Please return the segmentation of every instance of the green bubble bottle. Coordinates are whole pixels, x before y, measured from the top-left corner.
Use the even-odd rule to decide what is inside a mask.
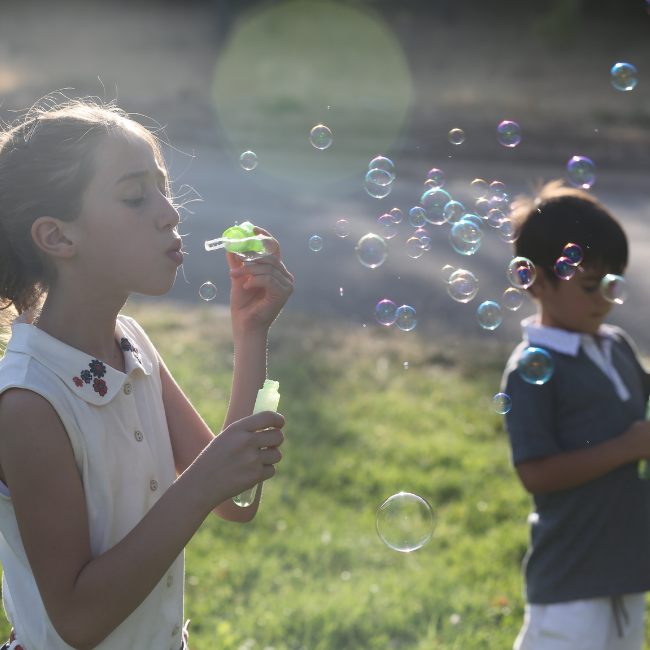
[[[253,411],[253,415],[263,411],[270,411],[277,412],[280,396],[278,391],[279,387],[279,382],[267,379],[264,383],[263,388],[259,390]],[[241,507],[248,507],[253,503],[257,489],[257,485],[250,489],[233,498],[234,503]]]
[[[278,249],[278,244],[276,240],[269,236],[260,234],[256,235],[254,231],[255,226],[249,222],[244,222],[226,230],[221,238],[205,241],[205,250],[210,251],[224,248],[228,251],[236,254],[245,261],[252,261],[276,252]]]

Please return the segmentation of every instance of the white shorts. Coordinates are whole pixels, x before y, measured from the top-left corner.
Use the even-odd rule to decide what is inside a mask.
[[[525,611],[524,624],[513,646],[513,650],[641,650],[644,634],[645,593],[618,596],[618,603],[615,608],[611,597],[598,598],[545,605],[526,604]]]

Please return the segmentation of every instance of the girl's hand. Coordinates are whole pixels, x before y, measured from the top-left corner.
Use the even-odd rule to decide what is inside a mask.
[[[294,278],[286,269],[281,260],[279,245],[277,252],[245,265],[235,254],[227,252],[232,285],[230,303],[234,330],[243,332],[268,329],[281,311],[294,289]],[[272,235],[264,229],[255,226],[254,234]]]

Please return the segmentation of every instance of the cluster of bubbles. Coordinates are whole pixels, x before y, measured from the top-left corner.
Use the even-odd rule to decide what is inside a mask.
[[[578,244],[568,243],[564,248],[561,256],[556,261],[554,267],[555,272],[558,277],[563,280],[568,280],[572,278],[576,270],[582,261],[583,257],[583,253],[581,248]]]
[[[374,198],[381,199],[389,195],[392,189],[392,184],[395,179],[395,168],[393,162],[389,159],[383,156],[378,156],[370,161],[364,183],[364,187],[367,193]]]
[[[377,304],[375,308],[375,317],[380,324],[388,327],[394,324],[400,329],[404,331],[410,331],[416,326],[418,321],[416,311],[412,306],[404,305],[398,308],[394,302],[385,298]]]

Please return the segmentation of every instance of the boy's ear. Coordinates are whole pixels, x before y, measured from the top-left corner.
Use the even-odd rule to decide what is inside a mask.
[[[544,269],[536,267],[536,278],[533,284],[528,289],[535,299],[542,299],[552,288],[552,286]]]
[[[76,252],[76,247],[73,241],[68,238],[67,228],[68,224],[58,219],[49,216],[45,216],[37,219],[33,224],[31,230],[32,238],[38,247],[50,256],[58,258],[70,258],[74,256]]]

